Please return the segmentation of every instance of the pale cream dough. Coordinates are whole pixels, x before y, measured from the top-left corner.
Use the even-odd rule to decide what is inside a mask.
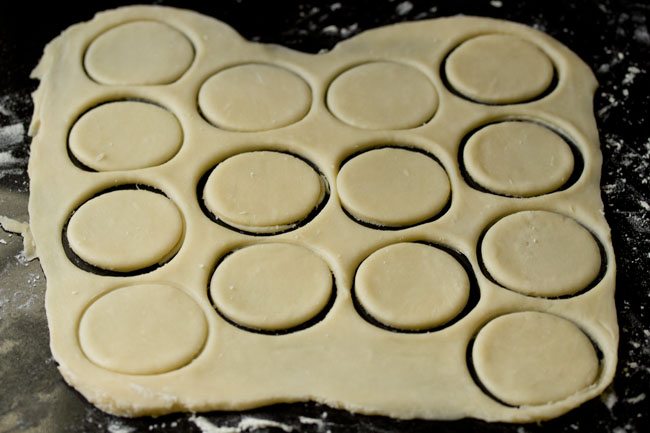
[[[279,330],[288,329],[302,324],[318,314],[326,304],[332,291],[332,279],[330,270],[324,261],[304,247],[287,244],[265,244],[244,248],[229,255],[219,264],[210,282],[210,293],[216,308],[228,318],[245,327],[264,330]]]
[[[100,409],[125,416],[156,415],[180,411],[238,410],[276,403],[313,400],[355,412],[405,418],[454,419],[473,417],[489,421],[528,422],[559,416],[602,392],[612,380],[616,368],[618,333],[614,304],[615,260],[599,191],[601,157],[592,104],[596,81],[587,66],[558,42],[540,32],[518,24],[482,18],[458,17],[398,24],[362,33],[317,56],[246,41],[223,23],[192,12],[162,7],[122,7],[71,28],[49,45],[34,75],[42,80],[35,97],[30,164],[30,224],[47,280],[46,303],[52,352],[65,379]],[[514,198],[478,179],[479,190],[463,176],[476,173],[458,151],[471,132],[508,119],[535,121],[568,138],[583,162],[569,186],[552,170],[553,185],[530,168],[529,198]],[[90,148],[90,160],[99,156],[89,140],[103,134],[89,129],[88,140],[73,146],[71,132],[100,112],[102,125],[118,124],[126,100],[152,113],[154,128],[134,128],[130,166],[81,169],[68,153]],[[531,161],[518,152],[536,142],[528,134],[516,153],[507,153],[509,167],[490,171],[492,180]],[[155,161],[137,155],[143,136],[154,137],[167,128],[173,131],[162,140]],[[122,128],[107,127],[106,137],[124,137],[142,115],[135,114]],[[569,379],[551,375],[543,387],[534,385],[542,369],[572,372]],[[104,269],[99,276],[64,249],[64,241],[88,264]],[[172,150],[167,139],[179,145],[171,117],[181,126],[183,147]],[[493,169],[493,160],[477,153],[477,165]],[[467,300],[467,280],[476,282],[476,297]],[[123,190],[142,184],[160,192]],[[496,359],[492,349],[514,339]],[[511,366],[521,378],[511,387]],[[594,358],[588,339],[603,357]]]
[[[562,186],[569,178],[574,167],[574,159],[569,145],[557,134],[542,126],[531,122],[509,121],[487,126],[470,137],[464,150],[463,156],[466,169],[472,179],[487,190],[506,195],[528,197],[551,192]]]
[[[92,43],[85,54],[84,65],[89,75],[98,82],[111,85],[147,85],[166,84],[177,80],[190,66],[194,57],[194,50],[192,44],[182,33],[170,26],[157,21],[137,21],[119,25],[98,36]]]
[[[220,163],[209,176],[204,189],[203,196],[206,206],[216,217],[233,226],[244,230],[263,233],[273,232],[287,229],[309,215],[322,199],[324,194],[321,178],[307,163],[289,154],[269,151],[258,151],[236,155]]]
[[[384,148],[369,151],[353,157],[342,168],[336,180],[341,201],[346,210],[358,219],[375,225],[395,227],[415,224],[433,217],[441,211],[449,200],[450,192],[449,178],[440,164],[428,156],[411,150],[395,148]]]
[[[117,101],[99,106],[86,113],[75,123],[70,133],[69,144],[72,154],[87,167],[99,171],[129,170],[149,167],[161,164],[172,158],[181,147],[183,135],[179,122],[172,113],[154,104],[132,101]]]
[[[202,85],[198,98],[199,107],[206,118],[218,127],[237,131],[260,131],[282,127],[298,121],[305,116],[311,106],[311,91],[307,83],[294,73],[278,66],[261,64],[248,64],[233,67],[219,72],[210,78]]]
[[[355,279],[355,291],[362,307],[378,321],[395,328],[407,330],[419,330],[436,327],[449,321],[462,310],[468,300],[470,283],[464,268],[448,253],[432,246],[415,243],[401,243],[386,247],[375,252],[359,266]]]
[[[38,257],[34,240],[28,223],[21,222],[13,219],[6,216],[0,215],[0,228],[9,233],[19,234],[23,239],[23,250],[20,255],[27,261],[31,261]]]
[[[482,244],[482,256],[487,270],[495,280],[512,290],[529,295],[538,296],[553,297],[571,294],[586,288],[597,277],[601,264],[601,258],[598,245],[591,234],[574,220],[565,216],[545,211],[524,211],[503,218],[487,231]]]
[[[122,272],[133,271],[163,262],[167,258],[176,250],[183,234],[183,220],[178,210],[173,203],[161,194],[140,190],[121,190],[103,194],[86,202],[71,217],[67,230],[67,239],[72,250],[81,258],[88,263],[103,269]]]
[[[333,81],[327,93],[327,104],[332,113],[344,122],[356,127],[368,129],[402,129],[420,126],[428,121],[434,114],[438,104],[438,99],[435,89],[428,78],[416,69],[407,65],[391,62],[375,62],[357,66],[344,72]]]
[[[546,313],[526,311],[501,316],[491,321],[478,332],[472,352],[473,365],[479,378],[485,387],[498,398],[511,405],[540,405],[564,399],[586,388],[594,383],[599,373],[599,361],[591,341],[580,329],[568,320]]]
[[[474,100],[487,103],[506,104],[521,102],[536,97],[547,89],[553,79],[553,65],[548,57],[539,48],[523,39],[509,35],[480,35],[463,43],[453,51],[447,60],[445,67],[447,78],[456,91]]]
[[[164,284],[143,284],[115,289],[92,303],[82,317],[79,326],[79,334],[80,344],[85,354],[93,362],[102,367],[119,373],[147,375],[167,372],[181,367],[191,361],[201,351],[207,337],[207,323],[203,313],[194,300],[177,288]]]

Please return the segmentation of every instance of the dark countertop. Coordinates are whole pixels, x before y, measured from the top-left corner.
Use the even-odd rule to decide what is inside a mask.
[[[268,419],[304,432],[517,432],[643,432],[650,423],[650,326],[647,309],[650,292],[650,135],[648,112],[650,105],[650,3],[646,1],[592,1],[582,0],[523,2],[512,0],[379,1],[263,2],[223,0],[219,2],[161,1],[156,3],[193,9],[226,22],[248,39],[281,44],[302,51],[317,52],[366,29],[397,22],[461,14],[487,16],[512,20],[536,27],[561,41],[587,62],[596,73],[600,85],[594,101],[604,158],[602,186],[606,217],[611,227],[618,268],[616,299],[621,336],[617,374],[612,387],[605,394],[552,421],[525,425],[490,423],[473,420],[449,422],[397,421],[382,417],[361,416],[311,403],[280,405],[239,413],[214,412],[200,415],[216,426],[238,426],[243,429],[242,419]],[[47,325],[43,303],[45,280],[37,261],[26,263],[18,257],[21,247],[20,237],[0,232],[0,433],[19,432],[178,432],[227,433],[184,414],[129,420],[111,416],[100,412],[64,383],[49,352]],[[0,214],[27,221],[28,180],[26,171],[29,142],[26,132],[33,109],[30,96],[37,83],[28,78],[46,43],[71,24],[90,19],[95,12],[125,4],[118,1],[89,2],[73,6],[54,1],[38,5],[21,1],[0,6]],[[270,426],[253,430],[259,432],[281,432],[281,428]]]

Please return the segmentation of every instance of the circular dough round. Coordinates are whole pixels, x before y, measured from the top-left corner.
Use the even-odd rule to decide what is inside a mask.
[[[462,265],[448,253],[435,247],[417,243],[399,243],[382,248],[371,255],[359,266],[355,279],[355,289],[358,300],[365,310],[374,318],[385,325],[404,330],[422,330],[442,325],[461,312],[468,300],[470,284],[469,279]]]
[[[524,102],[541,94],[549,87],[553,78],[553,64],[545,53],[533,44],[514,36],[499,34],[479,36],[464,42],[448,56],[445,66],[445,73],[451,86],[465,96],[478,102],[500,104]]]
[[[590,233],[573,219],[555,213],[544,211],[524,211],[504,217],[488,230],[483,240],[481,249],[483,261],[488,272],[497,282],[510,289],[527,295],[547,297],[554,297],[573,294],[583,289],[597,277],[601,264],[601,259],[598,244]]]
[[[204,189],[203,197],[207,208],[216,216],[230,225],[243,230],[263,233],[284,230],[306,218],[322,199],[324,193],[321,178],[308,164],[296,157],[285,153],[270,151],[257,151],[236,155],[220,163],[209,176]]]
[[[119,101],[101,105],[89,111],[79,118],[71,130],[69,141],[70,151],[84,165],[98,171],[132,170],[160,165],[173,157],[181,147],[183,135],[179,122],[172,113],[154,104],[134,101]]]
[[[473,180],[486,189],[496,193],[512,196],[529,197],[551,192],[562,186],[570,178],[574,165],[573,155],[569,146],[560,136],[547,128],[531,122],[517,121],[508,121],[486,126],[470,137],[463,153],[466,170]]]
[[[318,314],[326,305],[331,294],[333,282],[330,270],[324,261],[306,248],[294,245],[277,243],[273,244],[261,244],[244,248],[229,255],[218,266],[211,280],[210,293],[213,301],[218,310],[229,319],[244,327],[269,331],[286,330],[304,323]]]
[[[491,393],[502,401],[515,406],[524,405],[540,405],[562,400],[586,388],[596,380],[599,369],[599,361],[595,350],[590,340],[578,327],[568,320],[549,314],[537,312],[520,312],[501,316],[491,321],[481,329],[476,338],[472,351],[472,358],[475,370],[480,381]]]
[[[179,31],[165,24],[153,21],[137,21],[119,25],[102,34],[93,41],[86,52],[84,64],[87,72],[96,81],[104,84],[115,85],[145,85],[168,84],[178,79],[190,66],[194,57],[194,49],[190,41]]]
[[[444,169],[433,159],[419,152],[398,148],[383,148],[365,152],[351,159],[343,165],[337,179],[338,192],[344,208],[357,219],[374,225],[396,227],[413,225],[435,216],[442,210],[448,201],[451,193],[450,182]]]
[[[199,106],[204,116],[212,123],[220,128],[237,131],[261,131],[283,127],[301,120],[309,111],[311,103],[311,91],[309,86],[304,80],[294,73],[281,67],[262,64],[247,64],[229,68],[210,77],[201,87],[198,98]]]
[[[415,68],[402,64],[390,62],[374,62],[357,66],[344,72],[333,81],[327,93],[327,104],[332,113],[342,121],[359,128],[370,129],[401,129],[412,128],[423,125],[434,115],[438,105],[438,98],[435,89],[429,79]]]
[[[67,239],[72,250],[82,259],[88,263],[103,269],[120,272],[127,272],[145,268],[163,262],[175,252],[183,237],[184,225],[180,212],[170,200],[161,194],[143,190],[119,190],[103,194],[86,202],[74,213],[69,222],[67,230]]]
[[[177,369],[191,362],[201,350],[207,338],[208,331],[207,324],[203,311],[192,299],[181,290],[165,284],[142,284],[114,290],[96,300],[85,312],[81,319],[79,327],[79,342],[85,355],[94,363],[106,369],[120,373],[140,375],[159,374]]]

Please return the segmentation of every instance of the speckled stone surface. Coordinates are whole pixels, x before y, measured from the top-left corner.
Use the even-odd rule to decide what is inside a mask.
[[[516,2],[511,0],[451,1],[365,1],[281,2],[241,1],[222,1],[210,7],[196,2],[159,2],[168,5],[189,8],[220,19],[251,40],[281,44],[297,50],[317,52],[366,29],[397,22],[461,14],[496,17],[521,22],[547,32],[582,57],[596,73],[601,86],[596,94],[595,105],[604,159],[602,187],[607,219],[610,225],[618,262],[617,305],[621,335],[618,372],[613,385],[604,395],[553,421],[528,425],[489,424],[472,420],[449,422],[396,421],[385,418],[354,415],[313,404],[280,405],[241,413],[212,413],[199,416],[183,415],[128,420],[109,416],[96,409],[63,382],[50,355],[43,299],[45,281],[37,261],[26,263],[20,256],[22,245],[20,237],[0,231],[0,372],[3,381],[0,396],[0,432],[71,432],[104,431],[119,433],[147,431],[230,432],[244,431],[367,432],[427,431],[468,432],[641,432],[650,419],[647,408],[650,395],[650,329],[646,309],[650,287],[650,139],[647,114],[650,97],[643,89],[650,87],[650,36],[648,29],[650,6],[645,2],[620,1]],[[89,19],[98,11],[119,6],[124,2],[98,2],[74,8],[49,5],[40,10],[30,3],[0,6],[0,214],[27,221],[28,180],[26,171],[29,142],[26,133],[32,109],[30,95],[37,83],[28,78],[47,42],[72,23]]]

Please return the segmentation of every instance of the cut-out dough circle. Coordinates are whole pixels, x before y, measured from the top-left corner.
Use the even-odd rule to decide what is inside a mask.
[[[434,115],[438,105],[438,97],[435,89],[429,79],[415,68],[402,64],[391,62],[374,62],[360,65],[344,72],[333,81],[327,93],[327,104],[332,113],[342,121],[359,128],[368,129],[401,129],[412,128],[423,125]]]
[[[306,248],[295,245],[274,243],[251,246],[237,251],[226,257],[218,266],[211,280],[210,293],[217,309],[231,321],[248,328],[270,331],[285,330],[301,325],[316,316],[326,305],[331,294],[333,283],[331,273],[328,266],[322,259]]]
[[[101,105],[82,115],[72,128],[69,139],[70,152],[85,166],[98,171],[131,170],[155,166],[164,163],[173,157],[179,151],[183,138],[182,129],[176,117],[170,112],[154,104],[134,101],[119,101]]]
[[[207,209],[220,219],[232,226],[243,230],[263,233],[285,230],[308,216],[323,198],[324,192],[321,177],[310,165],[298,158],[289,154],[272,151],[254,151],[233,156],[220,163],[208,177],[203,194],[204,201]]]
[[[154,21],[135,21],[117,26],[108,30],[96,38],[89,47],[86,53],[84,62],[86,70],[93,79],[100,83],[112,85],[146,85],[167,84],[177,80],[190,66],[194,57],[194,49],[190,41],[179,31],[165,24]]]
[[[559,135],[540,125],[531,122],[517,121],[509,121],[486,126],[470,137],[464,150],[464,161],[467,172],[475,182],[486,189],[495,193],[513,196],[529,197],[551,192],[562,186],[569,179],[574,167],[574,159],[570,147]]]
[[[554,297],[573,294],[587,287],[597,277],[601,264],[601,257],[597,242],[589,232],[574,220],[565,216],[545,211],[523,211],[503,218],[488,230],[483,240],[481,250],[485,267],[489,273],[497,282],[510,289],[527,295],[547,297]]]
[[[376,320],[390,327],[405,330],[422,330],[442,325],[461,312],[468,300],[470,283],[463,266],[447,252],[431,246],[417,243],[399,243],[380,249],[364,260],[358,269],[355,279],[355,291],[361,306]]]
[[[182,238],[184,230],[183,220],[177,207],[167,198],[160,194],[144,190],[119,190],[103,194],[88,201],[79,208],[70,219],[67,230],[67,239],[72,250],[87,263],[103,269],[120,272],[136,271],[163,262],[175,252]]]
[[[527,101],[543,93],[551,84],[553,77],[553,64],[546,54],[532,43],[511,35],[495,34],[478,36],[463,43],[450,54],[445,64],[445,74],[450,85],[464,96],[479,102],[495,104],[507,104]]]
[[[444,169],[433,159],[419,152],[398,148],[383,148],[365,152],[352,158],[342,166],[337,179],[338,191],[344,208],[357,219],[374,225],[396,227],[413,225],[435,216],[443,209],[449,199],[451,191],[450,182]]]
[[[179,289],[163,284],[143,284],[125,287],[110,292],[92,303],[82,317],[79,326],[79,342],[86,356],[94,363],[102,367],[119,373],[140,375],[159,374],[177,369],[187,364],[195,358],[202,348],[206,340],[208,332],[207,323],[203,312],[196,302]]]
[[[597,378],[599,367],[597,354],[590,340],[578,327],[568,320],[547,313],[533,312],[520,312],[501,316],[491,321],[481,329],[476,338],[472,351],[472,361],[479,380],[491,393],[503,402],[513,405],[538,405],[560,401],[591,385]]]
[[[295,73],[277,66],[262,64],[246,64],[229,68],[210,77],[201,87],[198,97],[199,106],[204,116],[217,127],[237,131],[263,131],[283,127],[301,120],[309,111],[311,104],[311,90],[308,84]]]

